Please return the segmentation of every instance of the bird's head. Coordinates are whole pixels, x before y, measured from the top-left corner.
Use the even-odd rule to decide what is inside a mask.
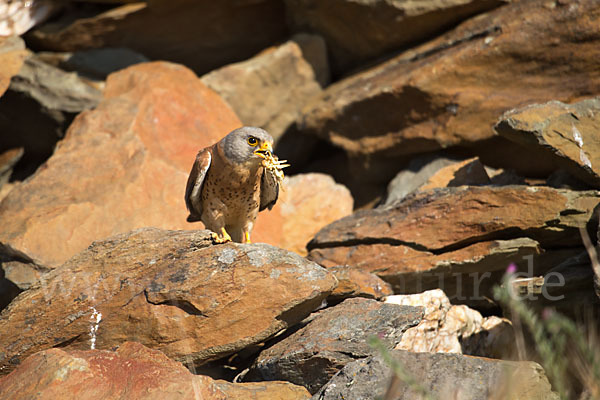
[[[220,143],[222,150],[226,158],[237,163],[245,163],[254,161],[258,164],[263,159],[271,154],[273,150],[273,139],[264,129],[253,127],[242,127],[230,132]]]

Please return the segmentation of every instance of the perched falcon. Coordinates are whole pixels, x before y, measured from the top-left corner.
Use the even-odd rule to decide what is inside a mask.
[[[189,211],[188,222],[202,221],[207,228],[214,232],[213,239],[216,243],[223,243],[231,240],[243,243],[249,243],[252,229],[258,213],[266,208],[272,209],[278,199],[279,189],[279,182],[276,169],[266,169],[264,160],[277,159],[272,155],[273,138],[263,129],[252,127],[242,127],[231,132],[217,143],[202,150],[198,153],[187,182],[185,197],[186,205]]]

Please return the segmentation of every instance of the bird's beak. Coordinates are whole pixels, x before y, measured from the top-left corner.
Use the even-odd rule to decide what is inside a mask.
[[[273,151],[271,142],[262,142],[259,148],[254,151],[254,153],[264,159],[265,158],[271,155]]]

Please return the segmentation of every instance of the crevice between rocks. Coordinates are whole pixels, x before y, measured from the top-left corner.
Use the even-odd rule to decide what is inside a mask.
[[[470,237],[440,248],[429,248],[418,243],[400,240],[392,238],[376,238],[368,237],[360,239],[354,239],[342,240],[338,242],[324,242],[316,243],[312,241],[307,244],[307,251],[339,247],[349,247],[363,245],[368,245],[385,244],[393,246],[405,246],[417,251],[430,253],[434,255],[441,255],[446,253],[460,250],[478,243],[487,242],[497,240],[513,240],[521,238],[529,238],[538,242],[544,249],[548,250],[578,247],[578,245],[568,246],[554,246],[548,243],[544,243],[534,231],[544,229],[529,229],[525,230],[518,228],[507,228],[505,229],[496,231],[481,235]],[[548,226],[553,228],[562,227],[566,229],[570,228],[559,223],[553,224],[549,222]],[[563,215],[579,214],[577,210],[570,211],[566,210]]]
[[[167,305],[176,307],[188,314],[207,318],[207,315],[193,305],[193,304],[186,300],[178,299],[170,299],[157,302],[149,299],[147,290],[144,290],[144,295],[146,300],[149,304],[156,305]]]

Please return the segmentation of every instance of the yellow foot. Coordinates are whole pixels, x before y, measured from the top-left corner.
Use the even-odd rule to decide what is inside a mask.
[[[232,240],[230,236],[226,231],[225,228],[221,228],[221,235],[218,234],[214,232],[211,233],[211,237],[214,244],[221,244],[229,242],[233,241]]]
[[[245,233],[244,231],[244,243],[250,244],[251,243],[252,243],[250,239],[250,234],[247,230]]]

